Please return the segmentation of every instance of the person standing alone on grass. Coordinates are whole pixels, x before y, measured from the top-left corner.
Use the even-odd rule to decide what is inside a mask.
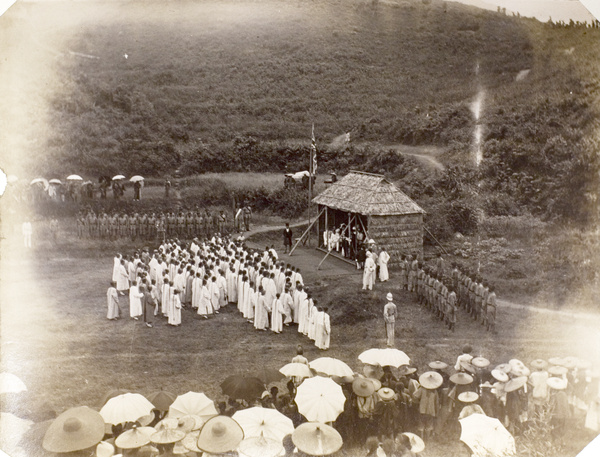
[[[107,301],[108,309],[107,318],[110,320],[117,320],[119,316],[120,312],[118,295],[116,287],[116,282],[112,281],[107,291]]]
[[[389,292],[386,297],[388,301],[384,307],[384,311],[383,315],[386,326],[387,344],[388,347],[393,347],[395,344],[395,317],[397,312],[397,308],[393,301],[393,295]]]
[[[372,290],[375,276],[376,268],[375,262],[373,258],[370,250],[368,250],[366,255],[366,259],[364,264],[363,279],[363,290]]]
[[[293,233],[289,226],[289,223],[286,223],[286,227],[283,232],[283,243],[284,245],[285,253],[287,253],[291,250]]]

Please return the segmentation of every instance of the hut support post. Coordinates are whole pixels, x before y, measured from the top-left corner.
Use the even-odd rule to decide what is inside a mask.
[[[370,236],[368,232],[363,223],[361,218],[358,218],[358,219],[363,230],[365,234],[368,243],[369,238],[370,240]]]
[[[449,255],[445,248],[443,246],[429,230],[424,226],[423,226],[425,230],[433,239],[440,247],[446,255]]]
[[[309,233],[313,226],[321,215],[323,213],[324,209],[317,215],[317,216],[315,220],[312,222],[301,236],[296,242],[289,254],[290,257],[300,243],[308,233]]]

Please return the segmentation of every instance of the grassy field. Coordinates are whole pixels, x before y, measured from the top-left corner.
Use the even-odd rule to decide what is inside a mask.
[[[278,368],[288,362],[298,343],[304,344],[309,360],[323,355],[295,331],[287,329],[280,335],[255,331],[231,308],[209,321],[202,321],[189,311],[184,311],[182,328],[170,328],[162,319],[153,330],[127,318],[114,322],[106,320],[106,291],[112,268],[111,251],[125,248],[125,243],[118,245],[87,243],[87,250],[75,249],[71,240],[64,236],[54,245],[41,234],[36,240],[38,248],[26,253],[21,249],[19,236],[10,236],[2,242],[1,330],[2,334],[1,370],[17,374],[29,387],[28,393],[2,397],[2,409],[37,421],[47,410],[59,412],[76,405],[99,407],[100,398],[110,390],[120,388],[146,394],[162,388],[178,393],[202,391],[215,400],[222,399],[219,383],[231,373],[253,374],[261,366]],[[408,354],[420,371],[425,371],[427,362],[438,359],[451,363],[465,343],[472,344],[476,353],[488,357],[494,365],[516,357],[526,362],[538,358],[573,355],[589,359],[596,365],[600,364],[600,354],[589,349],[600,347],[597,332],[598,318],[580,318],[525,309],[500,308],[496,334],[487,333],[460,313],[456,331],[451,333],[419,306],[407,292],[398,290],[394,274],[389,284],[378,284],[373,292],[360,291],[361,274],[332,259],[321,273],[314,269],[322,256],[311,250],[302,250],[289,261],[302,268],[307,283],[321,303],[329,306],[333,324],[331,348],[326,355],[342,359],[358,372],[363,369],[356,356],[364,350],[385,345],[384,327],[380,316],[385,294],[392,291],[401,310],[397,328],[397,346]],[[466,456],[456,437],[444,437],[430,443],[422,455],[427,457]],[[579,429],[565,448],[557,448],[550,457],[573,457],[592,437]],[[263,235],[258,243],[280,243],[278,232],[272,236]],[[43,455],[30,448],[25,454],[14,454],[14,457]],[[349,313],[361,317],[352,323],[342,323]],[[127,314],[127,299],[123,298],[120,305]],[[354,456],[359,450],[349,450],[343,455]]]

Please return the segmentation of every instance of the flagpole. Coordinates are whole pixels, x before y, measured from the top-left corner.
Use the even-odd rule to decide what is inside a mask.
[[[310,228],[311,220],[311,210],[312,188],[313,164],[313,156],[314,122],[312,125],[312,129],[311,144],[309,156],[309,181],[308,204],[308,225]],[[308,245],[310,248],[310,230],[307,235]]]

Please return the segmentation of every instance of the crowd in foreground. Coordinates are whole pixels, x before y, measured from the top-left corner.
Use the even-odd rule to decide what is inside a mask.
[[[118,295],[129,295],[129,316],[136,320],[143,319],[147,327],[153,327],[154,319],[165,317],[169,326],[182,326],[182,309],[188,307],[206,321],[226,306],[236,306],[245,319],[258,330],[280,333],[292,325],[297,325],[298,332],[309,337],[321,350],[329,349],[331,326],[327,307],[321,307],[304,287],[304,282],[300,269],[279,260],[276,249],[267,247],[262,251],[246,248],[244,244],[217,233],[209,239],[200,240],[196,237],[189,245],[173,240],[164,241],[151,255],[147,249],[125,258],[119,253],[114,258],[112,281],[107,293],[108,307],[107,319],[115,320],[122,316]]]
[[[215,413],[202,416],[178,412],[173,399],[166,405],[153,396],[154,408],[136,421],[105,426],[103,420],[88,423],[72,410],[63,413],[45,434],[44,447],[50,451],[69,449],[70,456],[111,456],[118,452],[125,456],[244,456],[251,457],[300,456],[413,457],[434,441],[456,449],[460,438],[468,445],[458,455],[516,455],[514,438],[532,429],[551,430],[553,445],[557,449],[571,431],[585,427],[600,432],[600,400],[598,389],[600,374],[586,361],[572,357],[532,361],[528,366],[517,359],[492,367],[488,359],[473,356],[471,347],[465,347],[452,366],[440,360],[427,363],[428,371],[419,374],[414,366],[364,365],[362,372],[344,376],[337,376],[308,369],[315,364],[305,358],[300,345],[289,366],[306,366],[306,373],[287,377],[285,391],[266,383],[264,392],[251,396],[230,394],[208,408]],[[340,409],[327,424],[308,421],[312,413],[302,411],[299,391],[316,376],[337,384],[343,395]],[[475,443],[461,437],[460,432],[468,427],[467,422],[488,420],[500,419],[496,429],[508,431],[499,445],[491,435],[489,446],[498,446],[495,453],[487,453],[485,436]],[[241,419],[240,412],[250,409],[261,416],[267,417],[260,408],[278,411],[283,419],[276,421],[285,430],[275,439],[270,432],[268,419],[253,431]],[[92,437],[77,441],[66,431],[70,420],[74,428],[77,421],[81,429],[97,427]],[[329,401],[326,394],[320,402]]]

